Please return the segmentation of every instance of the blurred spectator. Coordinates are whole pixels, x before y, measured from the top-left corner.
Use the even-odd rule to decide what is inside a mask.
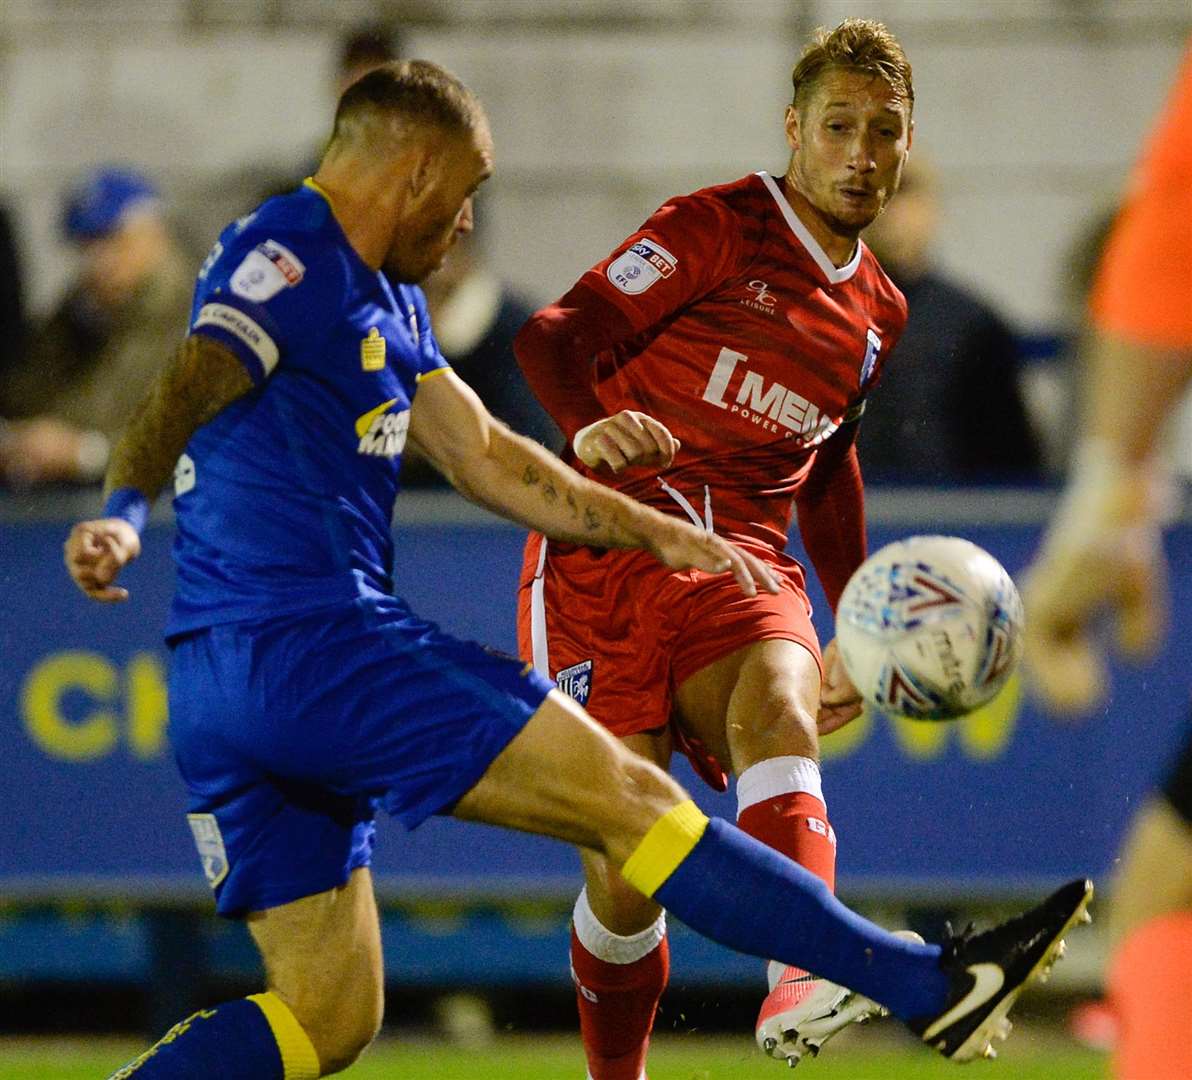
[[[510,290],[484,263],[481,251],[483,228],[461,239],[451,248],[442,267],[423,283],[436,339],[455,372],[475,390],[490,411],[514,430],[558,453],[564,444],[562,434],[530,390],[513,355],[513,338],[538,305]],[[429,464],[407,451],[403,459],[403,486],[448,484]]]
[[[403,54],[402,38],[396,29],[382,23],[365,23],[348,30],[338,42],[331,88],[336,103],[347,88],[364,75],[385,63],[400,59]],[[277,167],[275,163],[262,171],[258,162],[251,177],[252,194],[246,205],[256,205],[273,196],[289,193],[307,177],[314,174],[323,155],[324,146],[312,147],[309,157]]]
[[[10,214],[6,206],[0,203],[0,384],[4,381],[17,365],[23,353],[26,330],[24,305],[23,278],[17,244]]]
[[[935,182],[928,169],[912,159],[905,170],[900,191],[865,234],[866,241],[909,302],[909,321],[866,411],[857,443],[865,479],[923,483],[972,483],[1037,479],[1041,466],[1041,449],[1028,417],[1019,380],[1019,358],[1014,335],[1004,320],[986,303],[933,268],[932,247],[938,216]]]
[[[0,431],[0,477],[11,486],[96,481],[104,473],[110,439],[123,429],[149,382],[185,330],[194,269],[180,251],[165,222],[158,192],[144,177],[130,170],[107,168],[93,172],[65,198],[62,220],[63,233],[79,248],[80,271],[47,321],[32,333],[27,354],[0,385],[0,411],[10,419]]]
[[[335,96],[337,100],[348,87],[361,77],[382,64],[402,58],[403,50],[400,34],[393,28],[384,24],[374,23],[358,26],[347,32],[340,44],[336,75]]]

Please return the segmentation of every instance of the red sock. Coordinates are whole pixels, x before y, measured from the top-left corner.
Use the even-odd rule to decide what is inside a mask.
[[[835,837],[828,821],[826,807],[820,795],[818,766],[809,758],[785,757],[760,763],[745,770],[738,782],[738,797],[745,805],[738,815],[738,826],[754,838],[795,861],[820,878],[834,891],[836,850]],[[797,783],[814,790],[788,790]]]
[[[649,942],[649,952],[626,963],[616,963],[598,957],[582,943],[575,928],[571,937],[571,960],[573,977],[576,984],[581,1033],[590,1076],[595,1080],[638,1080],[643,1074],[649,1038],[660,997],[667,983],[669,968],[669,951],[664,929],[659,928],[660,940]],[[617,938],[596,923],[596,927],[615,943],[627,943],[635,939]],[[586,907],[586,897],[581,895],[581,904]]]
[[[738,825],[746,833],[796,862],[820,878],[834,891],[836,844],[823,801],[818,764],[811,759],[799,756],[785,756],[760,762],[744,770],[738,780],[737,788],[739,804]],[[771,964],[767,971],[772,992],[763,1003],[759,1023],[772,1011],[790,1009],[812,990],[814,984],[792,984],[783,977],[803,973],[803,969]]]

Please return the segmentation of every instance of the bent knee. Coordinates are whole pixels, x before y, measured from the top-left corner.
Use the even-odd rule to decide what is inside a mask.
[[[632,759],[621,764],[620,788],[616,796],[609,799],[610,814],[602,830],[604,851],[611,863],[619,869],[640,844],[650,829],[662,816],[689,797],[680,785],[657,765],[635,755],[626,755]]]
[[[806,708],[791,705],[775,715],[757,718],[753,723],[745,722],[736,726],[729,735],[734,769],[738,772],[758,762],[784,756],[800,756],[819,761],[819,747],[816,715]]]
[[[330,996],[313,1008],[295,1009],[295,1014],[315,1049],[324,1076],[341,1071],[355,1062],[379,1033],[383,1017],[383,995],[379,993],[362,995],[352,1002]]]

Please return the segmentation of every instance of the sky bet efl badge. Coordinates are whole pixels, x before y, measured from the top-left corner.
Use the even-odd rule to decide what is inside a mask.
[[[606,275],[611,283],[621,291],[631,295],[643,292],[659,280],[669,277],[675,270],[677,263],[676,258],[654,241],[643,238],[634,243],[607,266]]]
[[[361,362],[363,371],[379,371],[385,367],[386,359],[386,341],[379,333],[377,328],[373,327],[361,343]]]

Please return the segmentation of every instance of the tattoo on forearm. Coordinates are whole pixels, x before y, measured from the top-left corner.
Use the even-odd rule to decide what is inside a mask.
[[[584,508],[584,526],[590,533],[601,528],[602,522],[600,515],[590,507]]]
[[[545,500],[549,503],[553,504],[558,499],[558,492],[552,481],[548,479],[543,489],[542,493]]]
[[[573,518],[578,518],[579,514],[579,508],[573,492],[569,489],[566,493],[566,500],[567,504],[570,509]]]
[[[536,485],[539,481],[540,477],[537,469],[531,464],[527,464],[524,470],[522,479],[524,484],[531,486]]]

